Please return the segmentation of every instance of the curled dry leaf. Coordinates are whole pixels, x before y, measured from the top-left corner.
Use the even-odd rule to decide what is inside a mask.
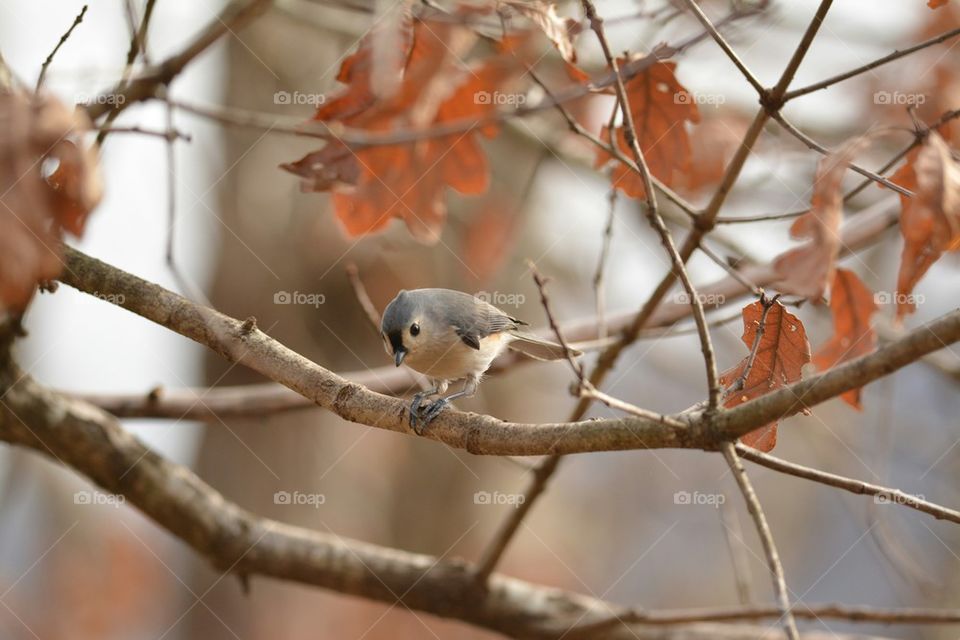
[[[554,44],[564,61],[571,64],[575,64],[577,59],[574,41],[581,30],[580,22],[571,18],[562,18],[556,14],[556,4],[544,2],[540,0],[527,1],[519,0],[503,0],[502,5],[508,7],[527,18],[539,27],[550,41]]]
[[[780,291],[805,297],[816,303],[820,302],[828,283],[832,280],[837,258],[840,250],[840,227],[843,215],[842,181],[847,167],[854,157],[868,142],[869,138],[865,136],[848,142],[838,151],[823,158],[820,162],[816,173],[810,211],[797,219],[791,227],[790,234],[794,239],[808,239],[808,243],[785,252],[776,259],[774,266],[779,278],[775,285]]]
[[[414,238],[427,244],[437,242],[446,217],[445,191],[448,187],[463,194],[481,194],[488,188],[489,168],[478,134],[492,137],[498,128],[481,121],[500,106],[511,82],[523,72],[514,58],[516,51],[500,52],[478,64],[464,63],[477,37],[470,28],[452,21],[408,17],[401,28],[404,65],[399,83],[391,95],[377,94],[371,80],[374,33],[364,39],[356,52],[343,61],[337,80],[348,85],[318,108],[314,119],[380,133],[429,127],[453,121],[477,122],[475,126],[463,133],[393,145],[352,149],[336,140],[294,162],[280,166],[302,178],[303,191],[332,191],[335,213],[350,236],[380,231],[394,218],[403,219]],[[521,47],[523,43],[512,41],[512,47]]]
[[[760,301],[744,306],[742,313],[744,328],[742,339],[750,352],[739,364],[721,374],[720,383],[725,389],[724,407],[734,407],[800,380],[802,367],[811,361],[810,348],[803,325],[797,317],[787,311],[783,305],[776,301],[765,304]],[[745,444],[763,451],[771,451],[776,444],[777,426],[775,422],[748,433],[740,439]]]
[[[835,273],[830,289],[830,307],[833,318],[834,334],[816,353],[813,358],[815,365],[819,371],[825,371],[839,364],[870,353],[875,349],[877,340],[876,333],[871,324],[871,317],[877,310],[873,293],[854,272],[839,267]],[[843,393],[841,397],[846,402],[858,410],[862,408],[861,399],[861,389],[857,388]]]
[[[62,229],[77,235],[82,233],[87,216],[100,200],[102,187],[95,150],[83,144],[79,137],[89,130],[89,122],[81,110],[76,110],[49,96],[31,96],[18,92],[0,93],[0,231],[0,308],[20,309],[28,302],[38,281],[55,277],[61,270],[59,246]]]
[[[676,64],[672,62],[657,62],[625,83],[637,140],[651,174],[668,185],[673,185],[678,178],[689,171],[691,160],[691,147],[686,124],[700,122],[699,112],[692,97],[676,78],[674,72]],[[612,171],[612,184],[627,195],[636,198],[645,198],[644,182],[637,173],[618,162]],[[626,139],[624,127],[616,128],[617,146],[629,157],[633,156]],[[596,156],[595,167],[602,168],[613,160],[610,154],[601,149]],[[601,138],[606,142],[611,138],[605,126],[601,131]],[[621,66],[630,62],[623,58],[618,61]]]
[[[891,177],[892,181],[913,191],[914,197],[900,196],[902,205],[900,227],[904,240],[897,285],[897,317],[901,318],[915,310],[912,293],[916,285],[925,273],[946,251],[960,247],[960,169],[945,141],[937,132],[930,132],[922,147],[908,154],[906,163]]]

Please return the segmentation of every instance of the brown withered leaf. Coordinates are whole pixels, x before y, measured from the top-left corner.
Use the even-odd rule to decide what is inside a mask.
[[[828,284],[832,280],[837,258],[840,250],[840,227],[843,216],[842,180],[848,165],[868,141],[868,137],[861,137],[848,142],[836,152],[824,157],[820,162],[816,173],[810,211],[798,218],[791,227],[790,234],[794,239],[809,239],[807,243],[781,254],[773,263],[779,278],[775,286],[782,292],[798,295],[819,303]]]
[[[625,83],[637,140],[651,174],[670,186],[683,174],[690,170],[691,147],[686,125],[700,122],[699,112],[692,95],[675,79],[675,62],[657,62]],[[636,198],[646,197],[643,182],[639,175],[618,161],[613,168],[612,184],[627,195]],[[633,157],[623,126],[616,128],[617,144],[627,157]],[[600,148],[597,154],[594,168],[602,168],[613,160],[610,154]],[[600,137],[609,142],[609,131],[603,126]],[[619,59],[620,66],[628,63],[628,59]]]
[[[63,229],[78,236],[82,233],[87,216],[100,200],[102,188],[95,149],[83,146],[80,136],[89,130],[89,122],[82,113],[49,96],[29,96],[21,92],[0,93],[0,194],[0,266],[0,308],[22,309],[29,300],[38,281],[52,278],[60,273],[59,242]]]
[[[704,119],[697,127],[696,134],[691,139],[691,162],[688,171],[680,175],[678,186],[689,192],[697,193],[718,184],[722,178],[730,160],[740,145],[749,125],[749,120],[733,110],[720,112]]]
[[[912,198],[901,194],[901,212],[900,227],[904,242],[897,284],[897,317],[901,318],[915,310],[912,293],[917,283],[944,252],[960,246],[960,169],[944,139],[937,132],[930,132],[922,147],[910,152],[905,163],[892,177],[892,181],[915,192]]]
[[[356,236],[382,230],[393,218],[403,219],[414,238],[427,244],[437,242],[446,217],[445,192],[448,187],[463,194],[479,194],[486,190],[490,171],[478,135],[495,136],[498,127],[481,123],[484,117],[501,106],[498,96],[507,96],[508,84],[523,71],[514,58],[515,51],[499,53],[468,67],[462,62],[477,37],[471,29],[453,20],[410,19],[410,38],[403,39],[405,64],[399,84],[391,97],[377,96],[371,87],[372,38],[362,41],[357,52],[344,61],[337,79],[349,85],[317,109],[314,119],[376,133],[425,128],[455,121],[475,121],[477,126],[462,133],[385,146],[350,149],[339,141],[331,141],[325,147],[280,167],[302,177],[302,190],[332,192],[335,213],[349,235]],[[520,38],[511,46],[520,47],[524,38]]]
[[[568,63],[576,63],[577,57],[574,45],[574,40],[581,30],[580,22],[571,18],[562,18],[556,14],[556,4],[535,0],[530,1],[518,0],[504,0],[502,4],[516,11],[538,26],[546,36],[555,46],[563,59]]]
[[[871,317],[877,310],[873,293],[854,272],[841,268],[837,268],[830,289],[830,307],[833,319],[834,335],[818,349],[812,360],[819,371],[825,371],[839,364],[870,353],[876,348],[877,336],[871,324]],[[856,388],[843,393],[841,398],[856,409],[862,409],[861,398],[861,388]]]
[[[787,311],[785,307],[777,301],[769,302],[767,308],[759,301],[743,307],[742,313],[744,328],[742,339],[751,353],[735,366],[720,375],[720,384],[726,389],[724,404],[727,408],[734,407],[800,380],[802,367],[811,361],[810,348],[803,325],[797,317]],[[777,435],[777,423],[773,422],[743,436],[741,442],[762,451],[770,451],[775,447]],[[760,331],[758,347],[753,350]]]

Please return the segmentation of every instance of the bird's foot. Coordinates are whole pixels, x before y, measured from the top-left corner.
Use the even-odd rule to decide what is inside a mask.
[[[446,398],[440,398],[421,409],[422,397],[418,399],[415,395],[414,401],[411,405],[411,410],[410,423],[412,427],[417,435],[422,435],[424,431],[432,420],[434,420],[445,407],[450,403]]]

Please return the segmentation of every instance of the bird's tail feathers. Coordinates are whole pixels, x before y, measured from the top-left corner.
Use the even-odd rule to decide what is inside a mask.
[[[509,344],[508,348],[535,359],[545,361],[550,361],[562,359],[566,357],[563,346],[527,332],[516,330],[510,332],[513,339]],[[576,357],[583,355],[581,351],[571,348],[571,356]]]

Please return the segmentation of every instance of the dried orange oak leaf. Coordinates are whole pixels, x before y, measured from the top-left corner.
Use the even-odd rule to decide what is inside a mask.
[[[921,148],[910,153],[905,164],[891,177],[892,181],[914,192],[914,197],[900,196],[902,205],[900,227],[904,242],[897,284],[897,317],[901,318],[915,310],[912,293],[919,280],[944,252],[960,246],[960,168],[952,157],[950,149],[938,133],[930,132]]]
[[[820,162],[816,173],[810,211],[798,218],[791,227],[790,234],[795,239],[810,239],[806,244],[789,250],[775,260],[774,267],[780,279],[775,284],[778,290],[807,298],[816,303],[820,301],[827,286],[832,278],[840,248],[840,227],[843,216],[842,180],[847,167],[855,154],[867,143],[868,137],[861,137],[846,143],[840,150],[823,158]]]
[[[431,127],[454,121],[476,122],[476,126],[461,133],[386,146],[351,149],[336,140],[294,162],[280,166],[301,177],[303,191],[332,191],[335,214],[349,235],[356,236],[384,229],[394,217],[402,219],[416,240],[429,244],[438,240],[446,218],[445,191],[447,187],[464,194],[483,194],[489,183],[489,166],[478,135],[495,136],[497,128],[481,121],[515,94],[506,93],[510,81],[523,73],[511,54],[500,52],[475,65],[463,63],[477,37],[470,28],[452,21],[408,18],[397,40],[405,47],[400,80],[390,94],[373,86],[372,58],[376,32],[362,40],[357,52],[344,60],[337,78],[348,86],[319,107],[313,119],[380,134]]]
[[[876,333],[871,324],[871,317],[878,309],[875,303],[873,291],[866,286],[854,272],[841,268],[837,268],[830,290],[830,307],[833,318],[834,335],[818,349],[812,360],[818,371],[825,371],[839,364],[870,353],[875,349],[877,340]],[[841,398],[856,409],[862,409],[861,398],[861,387],[843,393]]]
[[[700,115],[693,98],[674,76],[675,62],[657,62],[625,83],[637,140],[651,174],[668,185],[673,185],[680,175],[690,170],[691,146],[686,124],[700,122]],[[612,184],[627,195],[636,198],[645,198],[642,177],[618,161],[613,169]],[[625,136],[624,127],[616,128],[617,145],[627,157],[633,157]],[[600,148],[595,163],[595,168],[602,168],[613,160],[610,154]],[[601,139],[609,141],[609,132],[605,126],[601,131]],[[622,58],[618,61],[621,66],[630,62]]]
[[[92,148],[83,146],[80,136],[89,130],[89,122],[82,113],[49,96],[29,96],[20,92],[0,93],[0,233],[0,309],[22,309],[30,299],[38,281],[55,277],[61,270],[59,247],[62,229],[80,236],[88,215],[100,200],[102,188],[96,153]]]
[[[802,367],[811,361],[810,348],[803,325],[798,318],[790,313],[776,300],[765,308],[763,303],[758,301],[743,308],[742,313],[744,328],[742,339],[751,353],[734,367],[720,375],[720,384],[726,389],[724,403],[727,408],[734,407],[800,380]],[[745,444],[763,451],[771,451],[776,444],[777,426],[775,421],[745,435],[740,440]]]
[[[568,63],[574,64],[577,59],[574,40],[581,30],[580,22],[571,18],[562,18],[556,14],[556,5],[538,0],[503,0],[502,4],[512,9],[525,17],[538,26],[557,49],[563,59]]]

